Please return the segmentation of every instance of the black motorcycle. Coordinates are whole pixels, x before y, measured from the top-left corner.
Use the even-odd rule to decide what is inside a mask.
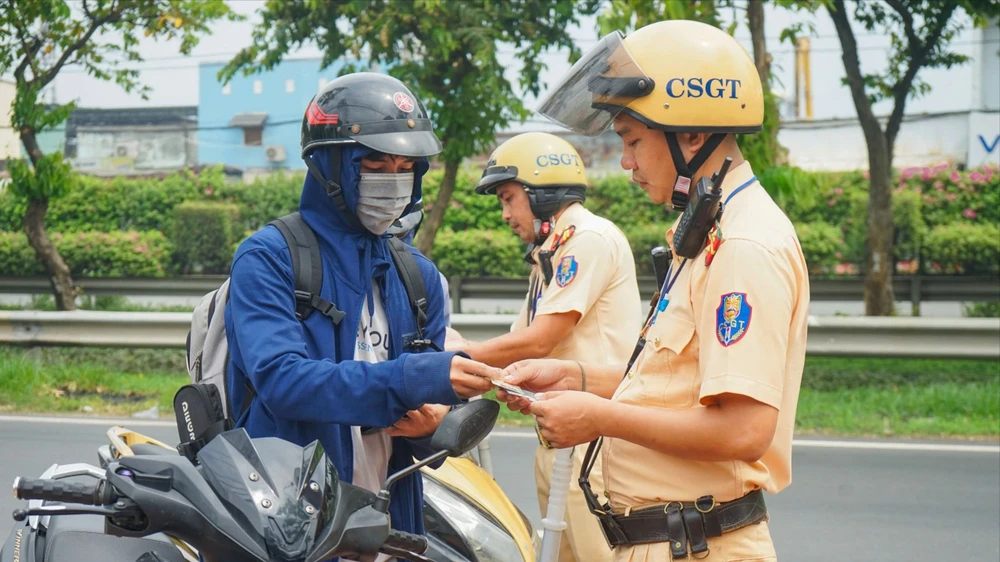
[[[391,484],[440,459],[464,455],[489,434],[498,416],[498,403],[480,399],[448,412],[430,441],[437,453],[389,477],[378,495],[339,480],[337,471],[318,442],[302,447],[277,438],[250,438],[242,427],[220,434],[198,451],[198,464],[170,451],[158,454],[155,448],[108,462],[102,474],[87,464],[63,474],[71,478],[15,479],[14,497],[32,501],[27,508],[13,512],[17,525],[0,553],[0,562],[186,562],[196,556],[186,545],[193,547],[204,562],[321,562],[335,557],[370,562],[380,553],[418,562],[429,562],[427,538],[390,529],[389,509]],[[86,476],[90,482],[73,481],[72,476]],[[65,518],[69,515],[94,515],[102,517]]]

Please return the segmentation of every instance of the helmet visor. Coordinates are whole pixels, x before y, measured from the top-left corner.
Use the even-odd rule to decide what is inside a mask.
[[[596,137],[606,130],[613,120],[629,103],[652,92],[655,82],[644,73],[623,42],[623,35],[617,30],[601,38],[598,44],[573,65],[569,72],[545,97],[538,108],[538,112],[550,119],[580,134]]]

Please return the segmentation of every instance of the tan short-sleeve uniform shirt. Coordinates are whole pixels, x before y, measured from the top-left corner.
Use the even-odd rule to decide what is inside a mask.
[[[683,258],[675,256],[671,274],[677,277],[646,335],[646,345],[612,400],[646,407],[675,410],[705,407],[723,392],[744,395],[779,409],[779,418],[773,442],[759,462],[704,462],[678,458],[618,439],[606,439],[603,449],[604,481],[613,510],[661,504],[672,501],[691,501],[710,493],[719,502],[731,501],[759,488],[772,493],[785,488],[791,481],[791,447],[795,414],[804,362],[810,287],[805,262],[792,224],[755,179],[748,162],[731,170],[723,184],[723,201],[740,186],[744,186],[726,205],[720,222],[723,240],[711,264],[706,266],[705,252],[681,266]],[[673,228],[667,234],[667,242],[673,244]]]
[[[626,237],[613,223],[592,213],[580,204],[573,204],[566,209],[559,218],[549,239],[534,251],[536,264],[532,266],[529,292],[511,331],[528,326],[531,319],[542,315],[577,311],[582,317],[565,340],[559,343],[548,357],[575,360],[586,363],[625,364],[629,359],[641,326],[642,319],[634,259]],[[552,247],[553,242],[572,226],[572,235],[558,247],[552,257],[553,277],[545,287],[541,268],[538,264],[538,252]],[[532,315],[532,299],[537,303]]]

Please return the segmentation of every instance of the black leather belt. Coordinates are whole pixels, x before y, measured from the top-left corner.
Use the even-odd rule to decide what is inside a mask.
[[[718,503],[710,495],[699,498],[693,502],[671,502],[665,505],[632,510],[627,515],[613,513],[608,503],[600,504],[589,483],[589,475],[596,461],[596,455],[604,439],[599,438],[589,445],[583,462],[579,482],[590,511],[596,515],[606,539],[611,548],[637,544],[669,542],[673,560],[687,557],[689,544],[691,553],[697,558],[703,558],[709,554],[708,539],[766,520],[768,515],[762,491],[758,489],[730,502]]]
[[[763,521],[768,516],[762,491],[756,490],[739,499],[719,504],[710,496],[705,496],[694,502],[672,502],[663,506],[633,510],[628,515],[609,513],[607,517],[598,517],[611,547],[635,544],[669,542],[673,559],[686,558],[688,551],[688,544],[693,555],[709,552],[707,539]]]

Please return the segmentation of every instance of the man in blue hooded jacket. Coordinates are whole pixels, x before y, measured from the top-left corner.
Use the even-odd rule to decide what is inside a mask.
[[[320,247],[323,275],[321,299],[334,307],[298,320],[290,251],[277,228],[262,228],[238,248],[231,269],[230,295],[225,314],[231,360],[229,374],[230,408],[236,407],[238,422],[253,437],[275,436],[303,446],[318,439],[343,479],[375,492],[387,476],[430,454],[428,438],[450,406],[487,391],[498,371],[461,354],[404,348],[404,338],[418,328],[408,297],[389,250],[387,228],[421,199],[421,179],[430,167],[426,158],[442,150],[423,106],[405,85],[386,74],[358,73],[331,80],[309,103],[302,125],[302,155],[308,169],[298,209],[303,220],[314,231]],[[394,483],[389,511],[394,529],[422,534],[422,489],[419,473]],[[440,350],[445,342],[444,300],[437,268],[418,252],[414,253],[427,290],[427,316],[424,336]],[[240,411],[248,392],[253,399]]]

